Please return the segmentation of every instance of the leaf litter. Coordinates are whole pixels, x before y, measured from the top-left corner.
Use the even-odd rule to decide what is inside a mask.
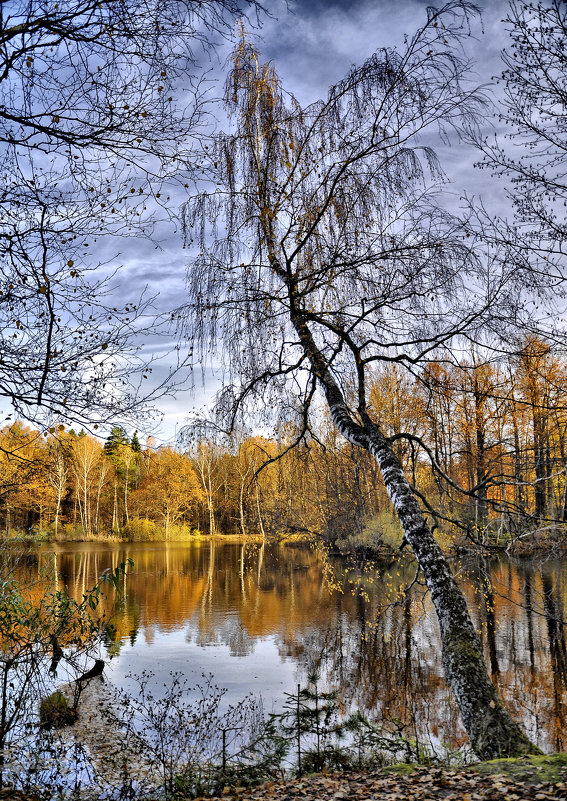
[[[282,801],[344,801],[445,801],[567,801],[567,755],[560,755],[565,757],[557,774],[558,781],[546,781],[534,764],[533,770],[525,770],[521,779],[506,775],[511,763],[523,762],[523,760],[499,760],[465,768],[453,769],[425,766],[415,766],[410,774],[402,775],[394,769],[334,774],[317,774],[285,781],[269,782],[256,787],[225,787],[221,796],[207,797],[208,801],[220,799],[224,801],[268,801],[273,798]],[[481,766],[489,766],[484,773],[478,770]]]

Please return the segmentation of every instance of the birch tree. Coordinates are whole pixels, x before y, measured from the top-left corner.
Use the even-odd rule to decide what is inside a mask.
[[[372,453],[429,589],[441,630],[444,672],[454,694],[475,753],[485,758],[534,752],[534,748],[502,704],[488,674],[481,646],[465,601],[393,448],[394,438],[385,436],[368,402],[369,374],[377,363],[394,362],[410,372],[436,354],[450,359],[450,346],[457,336],[474,336],[494,325],[496,304],[501,322],[522,281],[520,266],[495,252],[479,257],[480,242],[469,243],[464,227],[435,202],[442,171],[429,142],[464,122],[471,123],[481,108],[481,100],[467,83],[467,66],[459,48],[476,8],[468,3],[449,2],[440,10],[429,9],[426,22],[400,50],[380,50],[329,90],[327,98],[304,108],[283,89],[272,65],[262,64],[255,49],[243,35],[234,55],[225,98],[236,132],[219,137],[210,161],[218,187],[185,205],[184,219],[188,243],[200,246],[188,277],[187,330],[202,349],[195,351],[202,360],[213,350],[222,351],[231,375],[219,397],[218,413],[229,426],[248,410],[263,408],[298,417],[305,433],[322,395],[338,430],[351,444]]]
[[[558,287],[563,279],[562,259],[567,232],[564,208],[567,201],[567,182],[565,177],[566,149],[565,141],[567,110],[567,5],[561,0],[534,3],[529,0],[512,0],[503,23],[508,36],[507,46],[502,51],[503,72],[499,81],[502,91],[498,110],[503,138],[477,138],[477,143],[485,155],[483,164],[505,181],[508,195],[514,206],[517,224],[531,247],[560,258],[547,258],[546,272],[554,274]]]
[[[103,484],[108,472],[108,465],[104,463],[102,456],[103,452],[99,442],[94,437],[84,434],[74,439],[72,445],[72,468],[75,481],[75,496],[79,509],[82,533],[87,539],[97,533],[99,498]]]
[[[197,61],[222,36],[230,35],[232,17],[255,4],[236,0],[177,0],[165,3],[154,0],[15,0],[0,3],[0,366],[0,397],[13,405],[18,415],[31,419],[53,415],[92,425],[96,419],[107,422],[135,406],[148,364],[132,341],[153,315],[147,303],[136,294],[125,303],[111,299],[114,249],[107,237],[153,237],[157,220],[168,219],[171,188],[193,182],[202,138],[210,122],[204,103],[204,73]],[[99,262],[100,238],[106,238],[104,265]]]

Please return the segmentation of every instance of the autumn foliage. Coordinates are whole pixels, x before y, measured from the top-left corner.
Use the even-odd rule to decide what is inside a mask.
[[[0,430],[0,526],[5,535],[45,532],[63,538],[125,537],[133,539],[173,538],[193,533],[322,535],[343,549],[358,541],[372,546],[380,542],[399,547],[402,535],[391,514],[390,504],[372,459],[344,442],[323,411],[316,437],[289,448],[297,432],[288,424],[270,438],[244,434],[216,441],[204,436],[185,450],[169,446],[157,447],[150,438],[144,446],[117,426],[105,442],[88,434],[66,430],[61,424],[43,433],[17,422]],[[456,367],[432,361],[413,381],[391,364],[375,372],[369,397],[374,411],[441,532],[497,545],[531,528],[550,526],[567,519],[567,406],[564,400],[567,383],[567,364],[543,342],[533,338],[515,355],[490,364],[473,351]]]

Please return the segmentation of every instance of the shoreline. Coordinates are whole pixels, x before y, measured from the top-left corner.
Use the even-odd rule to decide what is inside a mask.
[[[257,533],[243,535],[239,533],[223,534],[199,534],[173,538],[159,537],[145,539],[103,535],[84,538],[31,536],[13,537],[0,534],[0,544],[4,546],[34,546],[43,545],[92,544],[109,545],[122,544],[139,545],[155,543],[168,545],[177,544],[195,545],[206,543],[231,544],[278,544],[294,548],[309,548],[318,540],[316,536],[300,536],[292,532],[267,537]],[[567,541],[562,537],[539,538],[534,533],[529,532],[499,546],[474,544],[453,544],[443,550],[449,558],[465,558],[477,555],[497,559],[502,556],[522,561],[531,558],[537,559],[543,555],[561,557],[567,555]],[[364,547],[358,551],[356,547],[343,550],[323,544],[329,556],[340,558],[352,558],[359,563],[368,560],[386,561],[395,557],[400,552],[399,548],[390,546]]]
[[[80,694],[75,721],[59,730],[61,738],[70,745],[76,745],[87,751],[89,764],[94,769],[95,781],[79,792],[81,800],[88,801],[98,799],[101,791],[115,790],[129,786],[139,792],[153,792],[153,788],[159,786],[160,777],[155,767],[147,764],[142,759],[143,751],[135,736],[121,724],[117,712],[119,694],[108,678],[98,676],[86,681]],[[57,689],[72,703],[75,690],[75,681],[61,685]]]
[[[12,537],[0,536],[0,544],[29,545],[47,545],[81,543],[117,544],[182,543],[218,542],[253,543],[287,542],[287,538],[264,538],[259,534],[252,534],[244,536],[240,534],[200,534],[192,536],[176,538],[158,537],[150,539],[140,539],[123,537],[105,536],[82,538],[74,538],[25,537]]]

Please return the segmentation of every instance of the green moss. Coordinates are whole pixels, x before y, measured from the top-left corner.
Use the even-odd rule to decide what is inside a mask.
[[[534,756],[526,756],[519,758],[508,758],[492,760],[471,765],[470,769],[483,775],[506,775],[517,781],[532,784],[544,782],[561,782],[567,780],[567,753],[557,753],[552,755]]]
[[[446,652],[461,655],[465,655],[467,659],[477,662],[481,659],[481,654],[468,639],[463,638],[460,634],[453,634],[447,637],[444,647]]]
[[[382,768],[383,773],[393,773],[399,776],[409,776],[414,772],[416,768],[416,764],[404,763],[400,763]]]
[[[60,728],[72,724],[76,718],[76,711],[70,707],[67,699],[60,691],[56,691],[40,701],[39,712],[40,725],[44,728]]]

